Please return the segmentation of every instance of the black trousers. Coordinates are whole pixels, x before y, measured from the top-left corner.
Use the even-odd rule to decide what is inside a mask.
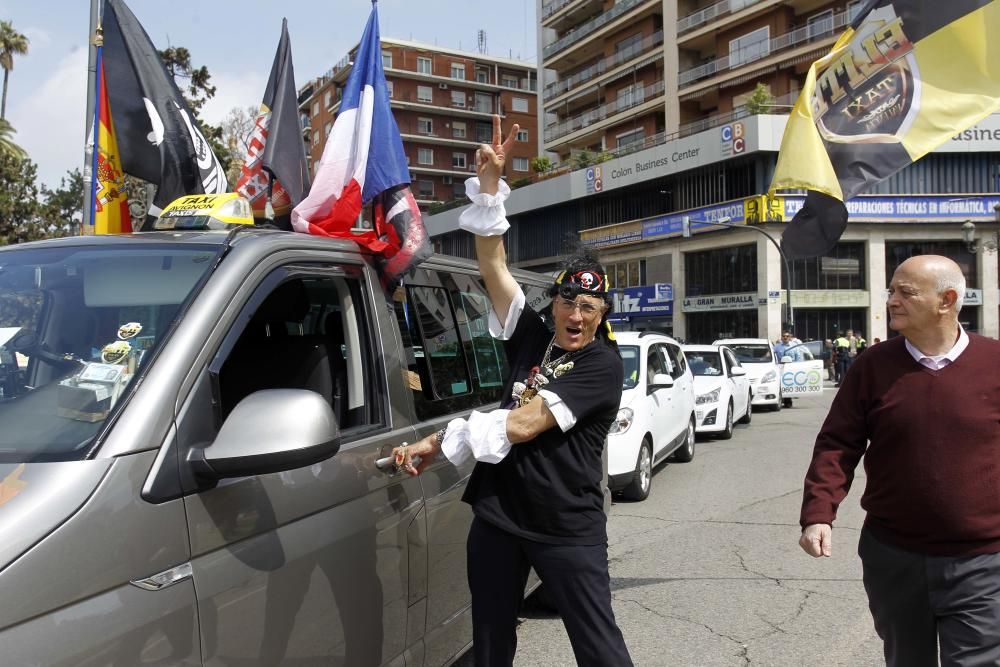
[[[517,643],[516,630],[518,616],[530,568],[534,567],[563,620],[578,664],[608,667],[633,665],[612,611],[606,544],[591,546],[568,546],[539,543],[510,534],[477,517],[473,521],[467,544],[468,579],[471,593],[474,630],[474,654],[477,667],[512,666]]]
[[[903,550],[879,541],[866,527],[861,533],[858,550],[863,566],[863,578],[876,630],[883,640],[886,663],[890,667],[937,667],[939,651],[941,667],[962,667],[1000,665],[1000,554],[959,557],[928,556]]]

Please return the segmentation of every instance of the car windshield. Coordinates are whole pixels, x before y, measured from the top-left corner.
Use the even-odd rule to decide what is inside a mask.
[[[624,345],[619,348],[622,357],[624,368],[624,376],[623,389],[631,389],[637,386],[639,379],[639,365],[640,351],[638,346]]]
[[[735,354],[739,362],[744,363],[772,363],[773,361],[771,348],[767,345],[763,344],[738,344],[728,346]]]
[[[719,352],[699,351],[697,352],[685,351],[685,354],[694,376],[719,376],[723,374],[723,367]]]
[[[0,463],[82,459],[108,417],[152,357],[167,332],[212,267],[220,247],[152,243],[139,248],[116,245],[108,247],[12,248],[0,252]]]

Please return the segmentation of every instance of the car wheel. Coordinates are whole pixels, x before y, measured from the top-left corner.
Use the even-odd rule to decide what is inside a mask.
[[[725,420],[725,429],[719,433],[719,438],[725,440],[731,439],[733,435],[733,403],[731,399],[728,404]]]
[[[651,488],[652,466],[652,445],[648,437],[643,440],[637,459],[636,468],[632,480],[622,493],[624,498],[633,501],[644,501],[648,496]]]
[[[750,401],[753,400],[748,391],[747,393],[747,409],[746,413],[740,419],[740,424],[749,424],[753,419],[753,408],[750,407]]]
[[[695,421],[693,416],[689,421],[684,443],[674,452],[672,459],[678,462],[685,463],[689,462],[694,458],[696,437],[695,428]]]

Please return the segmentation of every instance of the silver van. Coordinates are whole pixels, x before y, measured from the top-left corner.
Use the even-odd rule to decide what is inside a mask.
[[[353,243],[245,227],[237,231],[160,233],[64,239],[0,248],[0,600],[0,661],[4,665],[447,665],[471,643],[470,599],[465,575],[465,544],[472,510],[459,501],[472,468],[438,462],[417,478],[375,467],[394,445],[423,437],[459,414],[498,403],[507,368],[503,348],[487,332],[488,301],[474,262],[434,255],[387,296],[371,263]],[[516,271],[533,308],[546,307],[548,279]]]

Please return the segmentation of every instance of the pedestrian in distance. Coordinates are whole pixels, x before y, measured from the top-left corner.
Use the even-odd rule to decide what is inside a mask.
[[[447,428],[410,446],[394,449],[398,462],[415,475],[441,452],[455,464],[473,455],[477,461],[463,497],[475,513],[467,544],[467,574],[472,598],[473,650],[477,666],[512,666],[517,642],[516,625],[530,568],[534,568],[564,622],[578,665],[632,665],[632,661],[612,612],[602,477],[602,456],[607,434],[620,406],[624,371],[622,360],[607,320],[611,304],[605,268],[587,252],[571,257],[551,288],[554,335],[531,306],[507,267],[502,235],[508,228],[503,204],[511,190],[500,178],[508,151],[519,126],[514,125],[505,143],[501,141],[500,117],[493,116],[493,145],[481,145],[477,153],[477,177],[466,181],[466,190],[474,204],[461,214],[460,226],[475,234],[477,259],[492,306],[489,329],[504,343],[510,368],[503,395],[511,398],[501,409],[450,421]],[[419,455],[422,461],[413,467],[411,457]]]
[[[889,327],[901,335],[873,346],[849,368],[815,443],[813,457],[805,479],[800,522],[803,530],[798,544],[813,557],[830,556],[836,510],[849,492],[859,460],[865,456],[866,486],[860,502],[866,516],[858,547],[872,617],[890,667],[937,667],[951,667],[1000,664],[1000,397],[1000,342],[964,331],[958,321],[966,285],[959,266],[948,258],[928,255],[909,258],[896,269],[888,290]]]

